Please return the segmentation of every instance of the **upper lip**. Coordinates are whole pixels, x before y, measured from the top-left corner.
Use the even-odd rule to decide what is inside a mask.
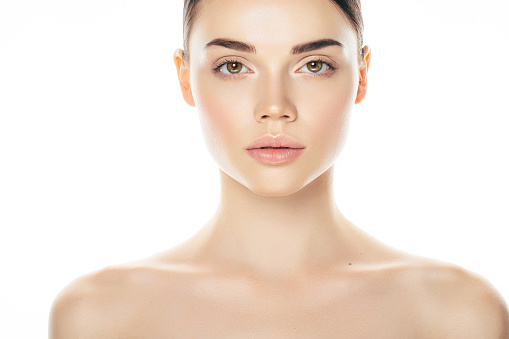
[[[264,147],[281,148],[288,148],[301,149],[305,148],[305,147],[292,138],[288,136],[284,135],[273,136],[268,134],[259,138],[246,148],[248,150],[255,149],[259,149]]]

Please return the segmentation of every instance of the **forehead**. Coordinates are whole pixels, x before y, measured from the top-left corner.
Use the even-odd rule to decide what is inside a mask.
[[[225,38],[244,41],[256,46],[257,50],[262,50],[266,48],[286,48],[304,42],[327,38],[341,41],[347,49],[352,49],[356,52],[357,40],[355,31],[343,11],[329,0],[201,0],[199,14],[194,23],[190,39],[191,49],[200,47],[217,38]]]

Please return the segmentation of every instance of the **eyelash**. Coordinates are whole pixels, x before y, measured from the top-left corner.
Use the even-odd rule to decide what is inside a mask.
[[[223,59],[217,64],[213,68],[213,72],[219,77],[225,79],[229,79],[234,78],[240,76],[233,74],[227,74],[220,71],[223,66],[229,63],[238,63],[242,65],[247,68],[243,63],[238,60],[234,59]],[[316,77],[330,77],[334,72],[338,68],[325,61],[320,58],[317,59],[314,59],[309,61],[303,66],[299,68],[299,69],[311,62],[319,62],[324,64],[329,68],[325,72],[321,73],[303,72],[299,73],[306,73],[311,76]],[[244,72],[239,74],[241,75],[247,72]]]
[[[221,68],[225,65],[229,63],[237,63],[241,64],[245,67],[247,68],[247,66],[246,66],[238,60],[232,59],[223,59],[221,62],[213,67],[213,72],[218,76],[221,78],[227,78],[225,79],[236,77],[240,75],[231,74],[227,74],[220,71]],[[245,73],[240,73],[243,74]]]
[[[325,72],[321,73],[305,72],[302,73],[306,73],[312,76],[319,77],[330,77],[334,72],[337,68],[330,63],[325,61],[320,58],[317,59],[311,60],[306,63],[306,64],[299,68],[300,69],[308,64],[312,62],[318,62],[326,65],[328,68]]]

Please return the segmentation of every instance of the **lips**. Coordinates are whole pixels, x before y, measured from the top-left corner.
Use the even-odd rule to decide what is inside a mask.
[[[265,135],[258,139],[247,148],[246,149],[250,156],[258,162],[269,165],[282,165],[295,161],[304,151],[305,147],[293,139],[287,136],[281,135],[274,137],[270,135]]]
[[[265,135],[255,141],[250,145],[246,148],[247,150],[260,149],[304,149],[305,147],[292,138],[288,136],[283,135],[273,136],[269,135]]]

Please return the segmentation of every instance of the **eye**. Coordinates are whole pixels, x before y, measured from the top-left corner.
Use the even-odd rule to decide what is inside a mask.
[[[248,68],[241,63],[236,61],[228,61],[223,64],[217,67],[216,68],[217,71],[227,74],[237,74],[244,73],[248,71]]]
[[[299,72],[310,73],[323,73],[327,71],[328,69],[332,68],[330,65],[320,60],[314,60],[309,62],[301,68],[300,67]]]

